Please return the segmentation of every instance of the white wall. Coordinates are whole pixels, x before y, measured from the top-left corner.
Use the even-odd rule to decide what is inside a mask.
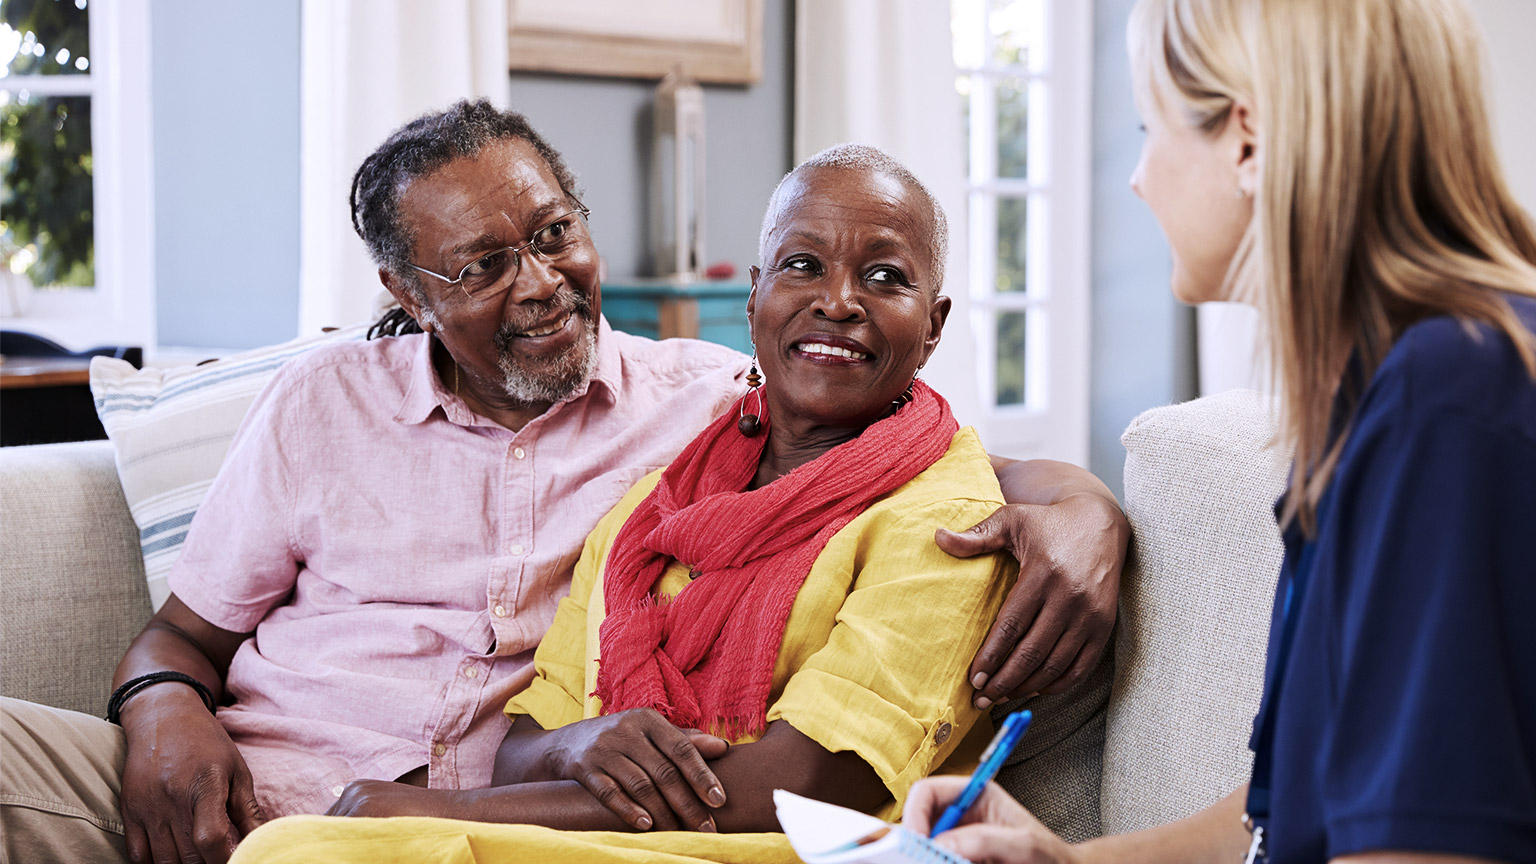
[[[1495,133],[1505,171],[1514,195],[1528,212],[1536,214],[1536,157],[1536,51],[1532,50],[1531,39],[1536,33],[1536,3],[1531,0],[1470,0],[1484,31],[1490,54],[1488,89],[1491,100]]]

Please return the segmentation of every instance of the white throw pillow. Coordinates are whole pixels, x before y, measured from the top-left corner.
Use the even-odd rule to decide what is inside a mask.
[[[170,593],[165,580],[180,551],[190,523],[224,459],[232,439],[252,402],[284,362],[319,345],[365,338],[370,324],[357,325],[258,349],[199,366],[136,369],[124,360],[96,357],[90,365],[90,384],[98,415],[114,447],[118,472],[131,513],[138,528],[152,606],[158,610]]]

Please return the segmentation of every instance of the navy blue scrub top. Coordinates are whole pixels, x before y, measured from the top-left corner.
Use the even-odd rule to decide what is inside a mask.
[[[1453,319],[1435,317],[1407,329],[1362,393],[1336,473],[1318,508],[1318,536],[1308,543],[1294,524],[1287,532],[1273,618],[1261,718],[1275,711],[1267,839],[1271,863],[1316,862],[1370,850],[1419,850],[1536,863],[1536,389],[1506,336],[1483,326],[1478,338]],[[1283,669],[1275,668],[1287,596],[1297,582],[1295,633]],[[1511,301],[1526,326],[1536,332],[1536,301],[1520,298]]]

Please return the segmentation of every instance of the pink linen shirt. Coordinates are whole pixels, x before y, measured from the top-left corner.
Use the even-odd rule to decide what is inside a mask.
[[[601,321],[595,370],[588,385],[515,433],[475,414],[442,386],[430,362],[430,339],[422,334],[317,348],[283,367],[252,407],[192,526],[183,554],[168,577],[171,590],[191,609],[220,628],[255,634],[236,651],[225,689],[234,702],[217,713],[248,764],[267,816],[324,812],[353,778],[393,779],[426,764],[431,788],[474,788],[489,785],[495,751],[508,725],[502,706],[532,679],[534,650],[552,621],[588,532],[639,478],[670,461],[690,439],[744,391],[745,357],[726,348],[692,340],[653,341],[614,331]]]

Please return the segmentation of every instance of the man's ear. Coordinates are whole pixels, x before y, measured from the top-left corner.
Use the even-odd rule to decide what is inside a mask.
[[[1245,101],[1234,101],[1223,135],[1230,136],[1236,163],[1238,189],[1251,198],[1258,188],[1260,164],[1260,131],[1258,117]]]
[[[384,268],[377,270],[380,281],[400,305],[405,312],[415,320],[424,332],[431,333],[434,329],[430,324],[424,323],[419,299],[416,293],[407,286],[403,284],[401,280]]]

